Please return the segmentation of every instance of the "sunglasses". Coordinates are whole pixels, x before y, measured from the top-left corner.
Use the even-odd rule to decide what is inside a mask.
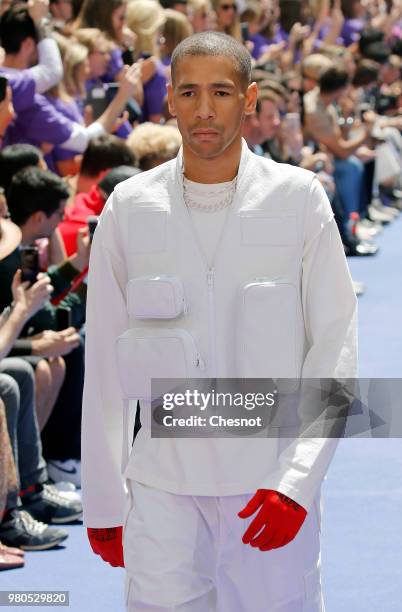
[[[221,6],[220,4],[220,9],[224,11],[233,10],[236,12],[237,10],[237,5],[235,4],[222,4]]]

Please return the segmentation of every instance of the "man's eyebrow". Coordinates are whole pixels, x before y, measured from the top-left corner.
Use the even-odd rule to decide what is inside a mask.
[[[232,83],[224,82],[215,82],[210,84],[211,89],[212,88],[234,89],[235,89],[235,87]],[[194,89],[199,87],[200,86],[194,83],[185,83],[178,86],[178,90],[181,91],[187,89]]]

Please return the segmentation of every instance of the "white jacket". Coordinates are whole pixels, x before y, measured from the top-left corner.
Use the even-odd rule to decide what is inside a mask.
[[[126,453],[127,421],[123,422],[124,406],[128,404],[131,417],[140,398],[142,427],[136,439],[124,475],[145,484],[179,494],[200,495],[234,495],[254,492],[258,487],[279,490],[309,509],[324,477],[336,447],[336,440],[317,438],[296,439],[281,453],[276,440],[259,438],[235,439],[159,439],[150,437],[150,378],[221,377],[271,378],[276,377],[356,377],[356,300],[341,241],[327,196],[313,173],[253,155],[244,140],[236,190],[212,270],[208,266],[196,240],[182,193],[181,157],[119,184],[104,208],[92,245],[88,291],[86,357],[82,437],[82,475],[85,524],[94,527],[122,525],[125,493],[120,458]],[[164,299],[166,286],[183,288],[187,310],[171,320],[162,318],[173,306]],[[146,283],[148,278],[160,278],[157,282]]]

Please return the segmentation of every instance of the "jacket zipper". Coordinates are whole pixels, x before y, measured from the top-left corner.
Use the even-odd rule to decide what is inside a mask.
[[[215,314],[215,294],[214,290],[215,270],[214,268],[208,268],[207,274],[208,292],[208,306],[209,314],[208,318],[209,322],[209,343],[211,358],[211,363],[210,374],[212,378],[216,377],[217,373],[216,344],[216,334],[215,323],[216,319]]]

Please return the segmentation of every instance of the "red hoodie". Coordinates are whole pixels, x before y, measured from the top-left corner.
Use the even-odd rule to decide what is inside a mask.
[[[78,193],[75,197],[72,206],[66,208],[64,219],[58,226],[62,236],[68,256],[77,252],[77,236],[79,228],[87,226],[87,218],[94,215],[99,216],[103,209],[105,202],[98,189],[97,185],[94,185],[89,193]]]

